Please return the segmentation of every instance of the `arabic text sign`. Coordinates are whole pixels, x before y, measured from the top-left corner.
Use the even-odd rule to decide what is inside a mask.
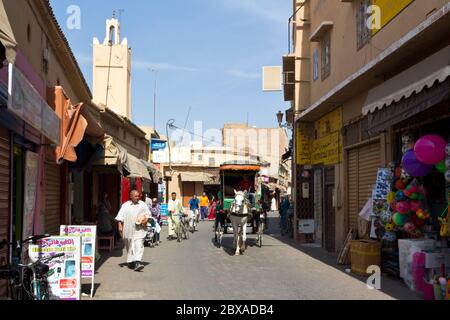
[[[81,272],[83,278],[90,278],[94,276],[95,268],[96,236],[96,226],[74,226],[60,225],[60,234],[66,236],[81,236],[82,247],[81,258]]]
[[[61,253],[66,254],[62,257],[56,258],[48,262],[49,270],[47,276],[50,294],[50,299],[55,300],[80,300],[81,296],[81,270],[80,266],[81,256],[81,237],[55,236],[39,240],[36,245],[29,244],[29,255],[31,260],[35,261],[40,257],[49,257]]]

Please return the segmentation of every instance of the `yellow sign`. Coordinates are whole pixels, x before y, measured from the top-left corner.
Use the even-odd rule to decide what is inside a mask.
[[[325,137],[336,131],[340,130],[342,126],[342,108],[338,108],[327,114],[315,122],[314,126],[317,134],[317,139]]]
[[[297,164],[302,165],[312,165],[319,164],[328,165],[338,163],[342,161],[342,150],[340,131],[342,124],[342,108],[338,108],[327,114],[315,122],[313,128],[308,128],[307,124],[300,124],[300,128],[297,128],[296,137],[296,154]],[[308,130],[314,129],[314,134]]]
[[[405,8],[415,0],[372,0],[372,5],[378,7],[380,11],[381,17],[380,25],[380,29],[376,28],[372,29],[372,35],[376,34],[379,31],[393,19]]]
[[[299,128],[297,128],[296,141],[296,160],[297,164],[302,165],[307,165],[311,164],[311,142],[312,142],[307,136],[303,127]]]
[[[339,163],[342,159],[342,155],[340,135],[340,131],[335,131],[335,132],[324,137],[316,140],[313,142],[311,150],[311,164],[320,164],[327,165]]]

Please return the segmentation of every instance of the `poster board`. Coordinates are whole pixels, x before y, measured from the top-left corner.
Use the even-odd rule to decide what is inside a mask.
[[[34,218],[36,197],[37,187],[38,165],[38,154],[30,151],[26,151],[25,158],[24,186],[24,193],[23,220],[22,239],[25,239],[33,235]]]
[[[168,216],[168,204],[162,204],[160,205],[161,219],[164,225],[168,225],[168,220],[167,222]]]
[[[81,274],[82,278],[91,278],[91,286],[90,297],[93,298],[94,285],[95,265],[96,243],[96,226],[94,225],[77,226],[71,225],[60,225],[60,236],[81,236]]]
[[[48,262],[49,269],[48,276],[48,282],[50,294],[49,300],[81,300],[81,237],[53,236],[37,241],[36,245],[29,244],[29,255],[31,260],[35,261],[40,257],[49,257],[59,253],[66,253],[63,257],[57,258]]]

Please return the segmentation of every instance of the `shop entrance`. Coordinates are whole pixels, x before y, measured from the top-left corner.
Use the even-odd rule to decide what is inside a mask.
[[[334,182],[334,167],[327,167],[324,169],[325,187],[325,203],[324,207],[325,211],[324,213],[325,219],[325,247],[327,251],[331,252],[335,252],[335,209],[333,204]]]

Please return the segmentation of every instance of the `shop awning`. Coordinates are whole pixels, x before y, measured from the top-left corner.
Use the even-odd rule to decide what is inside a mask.
[[[76,162],[77,158],[75,148],[82,140],[88,124],[87,120],[80,114],[83,107],[82,103],[73,106],[70,100],[64,91],[62,87],[58,86],[54,88],[53,105],[56,114],[61,121],[60,144],[55,148],[56,157],[56,161],[59,165],[65,160],[72,162]]]
[[[126,177],[142,178],[150,181],[151,180],[148,169],[147,168],[141,161],[141,160],[134,156],[130,154],[127,154],[127,158],[125,163],[124,164],[124,169],[130,174]]]
[[[16,51],[15,50],[17,46],[17,42],[16,41],[4,7],[3,1],[0,1],[0,41],[5,48],[5,57],[9,63],[14,64],[16,55]],[[2,59],[3,61],[3,56]]]
[[[414,94],[418,94],[425,89],[433,87],[433,85],[444,82],[450,75],[450,45],[443,49],[390,79],[369,91],[365,104],[362,110],[363,116],[389,106],[394,103],[410,97]]]
[[[157,169],[155,165],[146,161],[141,159],[142,160],[140,160],[147,169],[150,174],[153,183],[159,183],[160,179],[162,179],[162,173]]]
[[[269,189],[269,190],[274,191],[277,189],[279,189],[282,193],[287,192],[287,188],[283,186],[276,183],[263,183],[262,185]]]
[[[180,174],[182,182],[202,182],[211,184],[212,181],[214,181],[214,179],[211,174],[206,173],[202,172],[194,172],[190,173],[182,173]]]
[[[103,140],[104,153],[102,157],[95,162],[96,165],[117,166],[120,172],[122,167],[126,162],[127,158],[127,150],[116,142],[111,136],[105,135],[104,142]]]
[[[92,114],[89,110],[89,106],[85,104],[84,109],[83,107],[81,111],[81,115],[87,120],[87,123],[86,134],[94,138],[99,138],[99,139],[103,137],[105,133],[105,130],[101,127],[99,123]]]

